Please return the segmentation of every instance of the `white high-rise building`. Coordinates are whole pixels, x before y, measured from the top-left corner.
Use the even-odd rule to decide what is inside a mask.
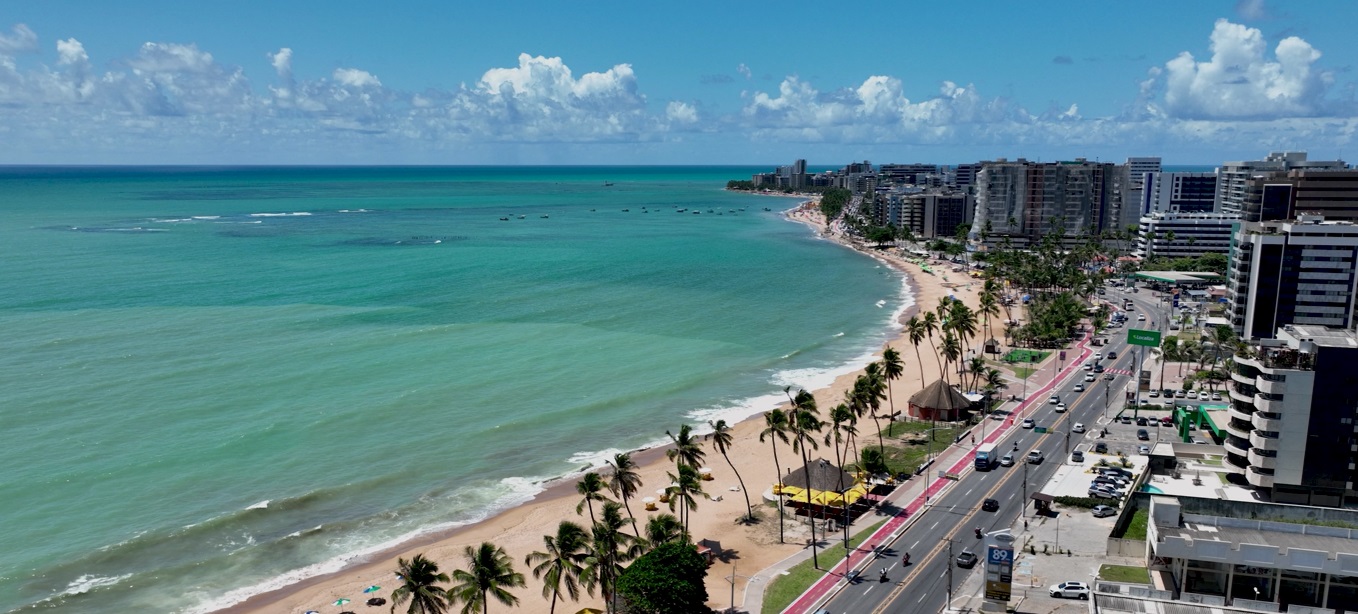
[[[1148,174],[1162,172],[1161,157],[1128,157],[1124,166],[1128,175],[1125,183],[1126,192],[1122,200],[1122,206],[1118,221],[1119,230],[1138,223],[1140,218],[1148,212],[1143,205],[1145,198],[1145,189]]]
[[[1217,185],[1217,175],[1212,172],[1153,172],[1144,174],[1145,183],[1141,203],[1141,212],[1143,216],[1154,213],[1214,213]]]
[[[1249,192],[1248,181],[1253,177],[1268,173],[1289,171],[1295,169],[1318,170],[1343,170],[1348,167],[1342,160],[1330,161],[1308,161],[1306,152],[1272,152],[1263,160],[1227,162],[1217,170],[1218,179],[1215,211],[1225,213],[1243,213]]]

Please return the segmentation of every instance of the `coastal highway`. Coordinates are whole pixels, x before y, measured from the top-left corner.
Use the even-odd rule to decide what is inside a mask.
[[[970,549],[980,557],[984,557],[983,547],[973,531],[977,526],[988,532],[1014,526],[1029,496],[1041,488],[1061,464],[1075,446],[1097,437],[1097,425],[1111,403],[1118,408],[1130,377],[1119,373],[1112,382],[1103,379],[1103,374],[1082,393],[1073,393],[1074,383],[1083,381],[1086,372],[1078,368],[1062,376],[1053,391],[1042,395],[1059,394],[1069,411],[1059,413],[1043,398],[1034,398],[1035,403],[1015,420],[1031,417],[1049,432],[1043,433],[1015,427],[1000,443],[998,450],[1011,452],[1017,443],[1016,466],[968,472],[944,494],[931,500],[929,505],[894,543],[863,546],[878,549],[877,559],[862,567],[862,579],[846,585],[830,602],[822,606],[831,613],[938,612],[944,608],[950,586],[959,587],[968,573],[983,573],[983,561],[970,570],[955,566],[955,556],[964,549]],[[1090,351],[1117,351],[1116,361],[1103,360],[1105,368],[1125,373],[1134,371],[1124,329],[1113,328],[1105,334],[1111,343]],[[1108,301],[1132,298],[1138,313],[1147,313],[1148,322],[1137,322],[1133,315],[1129,324],[1132,328],[1159,321],[1157,299],[1143,288],[1138,294],[1108,291]],[[1027,464],[1023,459],[1032,449],[1041,449],[1046,459],[1040,464]],[[997,512],[982,511],[982,502],[989,497],[1000,501]],[[1091,433],[1075,435],[1069,431],[1075,422],[1084,423]],[[888,582],[879,582],[879,569],[887,569]],[[910,565],[902,566],[902,554],[910,554]]]

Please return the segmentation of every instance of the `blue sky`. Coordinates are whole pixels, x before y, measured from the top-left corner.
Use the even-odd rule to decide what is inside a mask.
[[[1358,115],[1355,91],[1358,39],[1345,29],[1358,22],[1358,3],[1238,1],[882,3],[612,2],[261,2],[10,0],[0,19],[0,164],[775,164],[802,157],[817,165],[851,161],[956,163],[999,157],[1109,159],[1158,154],[1171,164],[1208,164],[1260,157],[1271,149],[1303,149],[1324,160],[1351,155]]]

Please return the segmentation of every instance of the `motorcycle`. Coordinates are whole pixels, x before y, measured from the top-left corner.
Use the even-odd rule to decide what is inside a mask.
[[[977,527],[974,531],[975,531],[975,535],[977,539],[978,539],[982,538],[983,534],[983,532],[981,528]]]
[[[884,583],[888,581],[887,573],[885,569],[880,570],[879,582]]]
[[[907,567],[910,563],[910,556],[908,552],[903,554],[903,565],[907,565]]]

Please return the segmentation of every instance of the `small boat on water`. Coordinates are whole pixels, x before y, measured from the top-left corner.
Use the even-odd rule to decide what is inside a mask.
[[[518,219],[525,219],[526,217],[526,215],[522,215],[522,214],[518,216]]]
[[[549,215],[548,214],[544,214],[539,217],[543,219],[548,219],[549,217]]]
[[[511,218],[507,217],[499,217],[500,221],[507,221]]]
[[[621,212],[630,212],[630,209],[625,208],[621,210],[623,211]]]
[[[603,185],[605,187],[611,187],[615,184],[614,183],[605,181]]]
[[[772,210],[766,206],[763,210],[767,212]]]
[[[700,211],[696,210],[695,209],[692,213],[695,215],[697,215],[701,213]]]

